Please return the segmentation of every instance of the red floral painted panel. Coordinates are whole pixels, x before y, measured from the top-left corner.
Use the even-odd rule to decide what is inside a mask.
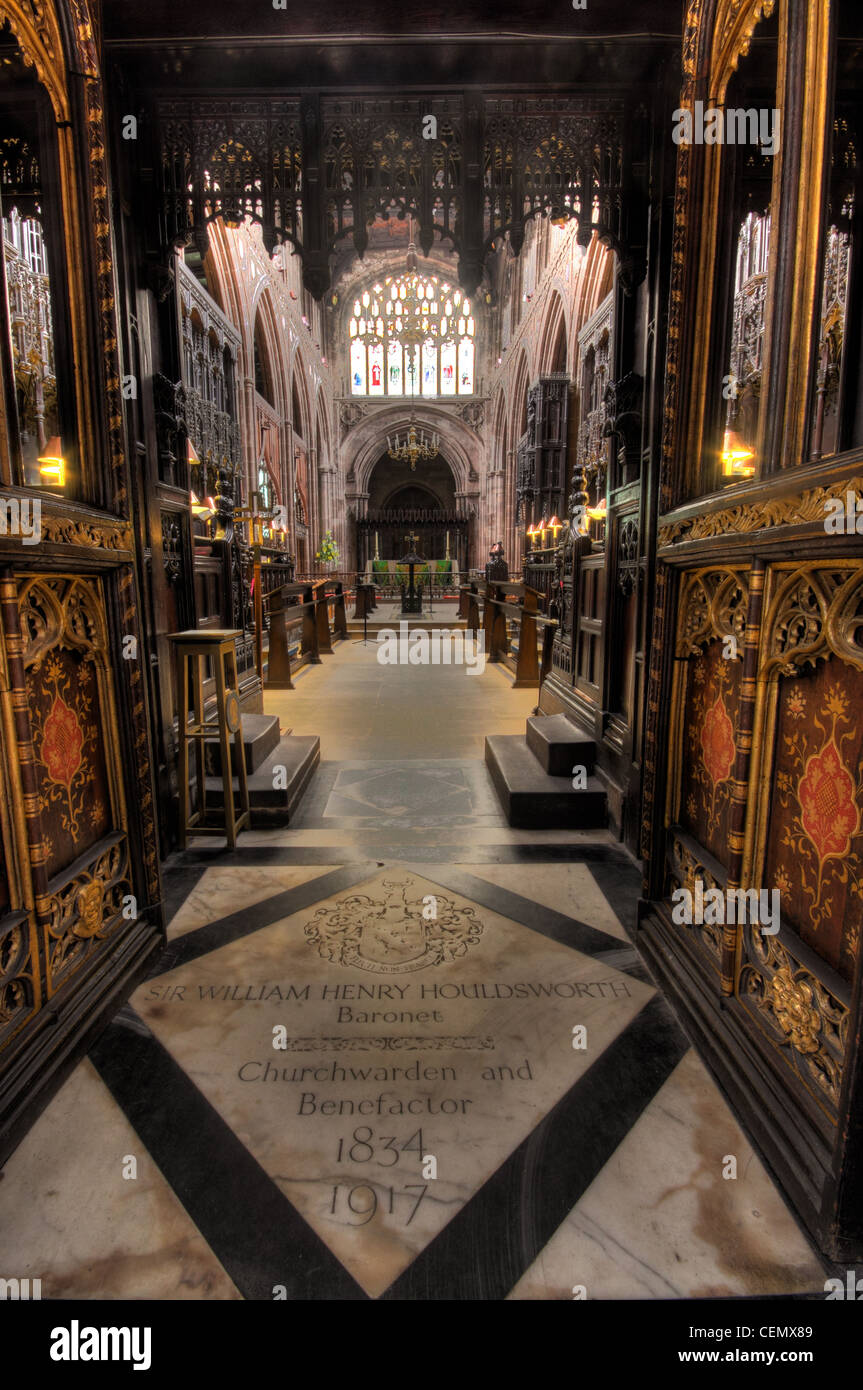
[[[684,710],[684,735],[681,788],[680,823],[721,863],[727,866],[729,858],[727,844],[731,776],[736,755],[735,734],[737,718],[741,663],[723,658],[723,642],[717,638],[700,656],[691,658],[688,665]]]
[[[47,869],[49,876],[61,870],[113,828],[102,730],[107,716],[100,708],[98,684],[93,662],[80,653],[57,646],[27,670],[27,688],[39,786],[40,815],[48,850]]]
[[[859,719],[863,706],[863,674],[834,657],[797,677],[780,681],[777,717],[775,788],[768,829],[765,886],[780,889],[783,917],[815,951],[847,980],[852,978],[859,946],[863,899],[863,728]]]

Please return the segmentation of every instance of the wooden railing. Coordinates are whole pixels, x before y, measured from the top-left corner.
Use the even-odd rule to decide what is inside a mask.
[[[339,579],[327,578],[280,585],[266,596],[269,618],[269,642],[266,677],[263,682],[265,688],[293,690],[290,633],[300,633],[300,648],[295,670],[306,664],[320,664],[322,654],[333,654],[333,640],[348,640],[344,585]],[[333,610],[332,631],[330,625],[330,606]]]
[[[543,596],[521,581],[509,580],[485,583],[477,578],[460,587],[459,616],[465,619],[467,628],[476,635],[482,628],[486,660],[490,663],[505,663],[515,674],[514,688],[540,688],[550,668],[553,639],[558,624],[540,611]],[[511,650],[510,625],[517,627],[514,658]]]

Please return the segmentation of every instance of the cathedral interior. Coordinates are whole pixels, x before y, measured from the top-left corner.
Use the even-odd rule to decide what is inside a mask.
[[[855,0],[701,0],[404,8],[384,3],[130,5],[122,0],[0,0],[0,371],[0,1280],[8,1297],[50,1300],[614,1300],[824,1299],[863,1258],[863,237],[854,237],[863,111],[863,13]]]

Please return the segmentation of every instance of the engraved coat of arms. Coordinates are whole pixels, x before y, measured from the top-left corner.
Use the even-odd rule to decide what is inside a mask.
[[[481,937],[483,925],[471,907],[458,908],[452,899],[438,893],[422,895],[413,878],[397,882],[382,880],[385,897],[356,894],[319,909],[305,927],[305,936],[326,960],[380,974],[401,973],[441,964],[463,956]]]

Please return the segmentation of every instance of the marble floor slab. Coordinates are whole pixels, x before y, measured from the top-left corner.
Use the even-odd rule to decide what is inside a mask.
[[[470,866],[470,871],[478,876],[557,912],[578,918],[624,941],[629,940],[626,930],[596,882],[589,867],[583,863],[557,864],[483,864]]]
[[[825,1271],[695,1052],[690,1049],[606,1165],[511,1293],[510,1299],[572,1299],[578,1285],[587,1299],[717,1298],[824,1292]],[[732,1156],[736,1161],[737,1178],[723,1177]]]
[[[171,920],[168,927],[168,940],[176,938],[237,910],[260,902],[278,893],[295,887],[332,870],[336,865],[290,866],[256,866],[254,872],[239,868],[218,865],[205,870],[199,880]]]
[[[451,824],[453,819],[469,817],[474,809],[462,766],[435,765],[418,767],[414,764],[390,764],[380,767],[340,768],[323,813],[325,817],[346,817],[387,826],[399,826],[421,814],[426,825]]]
[[[379,1297],[454,1217],[654,995],[653,987],[525,927],[418,873],[397,866],[151,981],[133,995],[132,1007],[295,1207],[368,1294]],[[285,1049],[273,1048],[273,1029],[283,1024]],[[573,1028],[586,1029],[574,1047]]]
[[[237,1300],[241,1296],[89,1063],[82,1061],[4,1166],[0,1186],[0,1245],[4,1275],[42,1280],[42,1299],[124,1299]],[[135,1159],[136,1177],[123,1177],[132,1171],[129,1159]]]

